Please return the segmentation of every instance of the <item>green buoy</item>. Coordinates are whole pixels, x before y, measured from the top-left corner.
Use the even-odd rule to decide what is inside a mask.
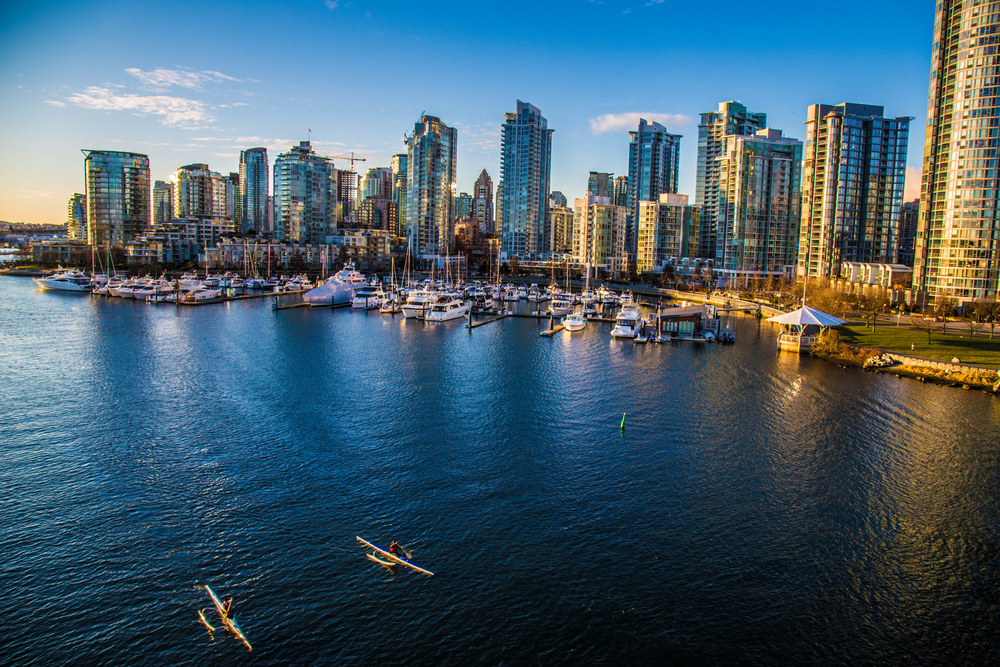
[[[625,418],[627,413],[623,413],[623,415],[620,427],[621,430],[624,430],[625,422]]]

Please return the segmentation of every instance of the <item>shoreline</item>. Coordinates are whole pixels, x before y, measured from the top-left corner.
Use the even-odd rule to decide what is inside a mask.
[[[993,369],[958,363],[943,362],[910,356],[890,350],[867,348],[841,343],[843,347],[860,352],[864,350],[870,350],[879,354],[868,356],[864,361],[860,361],[858,356],[815,351],[811,352],[812,356],[846,367],[848,366],[875,373],[889,374],[944,386],[962,388],[968,390],[977,389],[989,394],[1000,395],[1000,371]]]

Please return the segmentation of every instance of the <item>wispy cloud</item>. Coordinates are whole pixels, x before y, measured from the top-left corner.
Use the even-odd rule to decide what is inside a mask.
[[[69,103],[83,108],[114,111],[130,110],[140,114],[163,115],[163,124],[184,129],[197,129],[210,123],[213,119],[205,103],[197,100],[162,95],[152,96],[143,96],[132,94],[121,94],[111,89],[98,87],[90,87],[79,93],[75,93],[67,98]]]
[[[13,195],[14,198],[27,198],[31,199],[40,198],[53,198],[59,196],[59,193],[54,191],[42,190],[24,190],[26,191],[21,191]]]
[[[67,105],[63,102],[54,100],[45,100],[44,103],[54,106],[60,107],[64,107]]]
[[[501,141],[501,133],[500,124],[493,122],[485,122],[474,125],[469,125],[459,122],[452,123],[459,131],[459,139],[458,144],[460,148],[468,148],[483,151],[494,151],[499,150]]]
[[[126,72],[135,77],[145,86],[158,91],[166,90],[171,86],[178,86],[190,89],[201,89],[203,84],[215,82],[232,81],[238,82],[242,80],[214,71],[192,71],[158,68],[148,72],[137,68],[127,68]]]
[[[326,4],[327,8],[331,10],[336,9],[339,5],[339,0],[326,0],[325,4]]]
[[[597,135],[612,131],[637,128],[640,118],[658,122],[668,127],[688,124],[691,120],[688,116],[677,114],[647,113],[633,112],[627,112],[618,114],[605,114],[589,120],[592,135]]]

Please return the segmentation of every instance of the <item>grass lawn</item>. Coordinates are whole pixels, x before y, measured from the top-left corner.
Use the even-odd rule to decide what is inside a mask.
[[[960,323],[949,324],[949,333],[945,335],[939,331],[932,334],[930,345],[926,332],[895,326],[891,324],[879,323],[875,331],[863,325],[844,325],[837,328],[844,343],[876,348],[949,362],[956,357],[964,363],[995,368],[1000,367],[1000,338],[992,340],[980,337],[973,339],[960,331]]]

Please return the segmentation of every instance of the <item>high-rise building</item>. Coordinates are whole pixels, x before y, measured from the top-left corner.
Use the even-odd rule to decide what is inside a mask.
[[[795,266],[798,259],[798,240],[801,211],[800,174],[803,145],[801,141],[783,136],[781,130],[763,129],[751,136],[731,135],[726,137],[723,152],[719,159],[719,204],[717,231],[721,257],[716,259],[715,268],[723,270],[731,278],[762,278],[784,274],[786,267]]]
[[[408,241],[413,255],[419,258],[439,257],[446,255],[453,238],[454,198],[456,183],[457,149],[457,130],[444,124],[438,117],[424,115],[415,123],[413,133],[407,141],[408,191]]]
[[[267,210],[269,171],[269,166],[266,148],[256,147],[241,151],[240,160],[238,204],[239,230],[243,233],[253,230],[260,232],[271,232]]]
[[[198,163],[183,166],[177,169],[171,177],[173,193],[173,209],[175,218],[224,219],[228,217],[227,202],[227,179],[220,174],[210,170],[207,164]]]
[[[473,217],[478,221],[481,232],[487,234],[494,234],[494,212],[493,189],[492,179],[484,168],[474,184],[473,197]]]
[[[549,199],[550,206],[560,207],[564,208],[568,207],[568,201],[565,195],[560,191],[551,191]]]
[[[547,121],[536,107],[518,100],[515,112],[506,114],[501,136],[501,176],[504,186],[503,213],[501,220],[501,251],[514,256],[522,256],[526,254],[547,252],[549,243],[547,207],[550,185],[551,157],[551,138],[553,131],[547,128]]]
[[[397,206],[393,198],[394,175],[391,168],[377,167],[369,169],[361,179],[359,189],[359,196],[361,201],[358,213],[360,228],[367,229],[388,231],[394,235],[398,232]]]
[[[962,303],[975,299],[1000,299],[1000,213],[997,202],[1000,180],[996,157],[997,127],[1000,123],[1000,105],[996,86],[1000,55],[995,41],[1000,25],[1000,6],[995,2],[938,0],[936,8],[923,165],[919,225],[916,239],[913,280],[915,288],[925,291],[928,303],[942,297]]]
[[[663,125],[640,118],[637,131],[630,131],[628,191],[625,250],[634,258],[636,250],[636,236],[634,226],[639,201],[658,201],[660,193],[677,193],[681,135],[669,134]]]
[[[468,220],[472,217],[474,197],[464,192],[457,195],[454,200],[455,208],[455,220]]]
[[[112,151],[83,150],[85,161],[87,216],[87,241],[89,245],[106,246],[123,246],[145,231],[151,225],[151,183],[148,157],[142,154]]]
[[[155,181],[152,195],[153,197],[153,221],[154,225],[159,226],[170,224],[174,218],[173,208],[174,204],[173,199],[173,187],[172,183],[164,181]]]
[[[627,206],[629,199],[629,177],[624,175],[614,178],[614,183],[613,192],[611,199],[613,204],[619,206]]]
[[[616,274],[620,274],[627,269],[628,260],[621,257],[626,221],[626,208],[611,204],[610,198],[591,195],[585,198],[579,198],[575,200],[572,244],[574,260],[590,269],[604,269]]]
[[[843,262],[897,263],[900,209],[903,197],[910,117],[885,118],[881,106],[845,103],[835,106],[819,104],[808,107],[806,126],[807,131],[802,174],[802,209],[797,273],[810,277],[840,276]]]
[[[67,233],[70,239],[79,240],[86,240],[87,236],[86,201],[86,195],[78,193],[74,193],[69,199],[67,205]]]
[[[494,230],[494,235],[502,235],[502,221],[504,201],[504,185],[502,180],[500,180],[497,186],[495,194]]]
[[[699,207],[688,205],[688,195],[666,193],[660,195],[658,202],[639,201],[637,224],[637,244],[636,267],[638,272],[662,271],[663,266],[669,263],[676,265],[679,258],[689,257],[697,252],[700,212]]]
[[[720,196],[719,189],[719,164],[717,159],[723,154],[726,136],[752,135],[767,126],[766,114],[749,112],[745,106],[735,101],[719,103],[717,111],[702,113],[699,131],[695,204],[701,208],[698,257],[722,261],[722,248],[718,243],[717,225]]]
[[[326,242],[326,237],[337,230],[337,172],[330,158],[316,154],[309,141],[303,141],[275,159],[273,179],[274,230],[278,240],[283,242],[321,244]]]
[[[567,253],[573,253],[573,234],[574,210],[564,205],[560,205],[554,197],[550,196],[549,215],[549,228],[552,235],[550,245],[552,252]],[[565,202],[565,198],[562,198],[561,202]]]
[[[396,154],[391,159],[391,168],[393,175],[392,197],[395,204],[398,224],[397,223],[396,235],[409,238],[407,231],[408,211],[408,187],[407,183],[408,173],[408,154]]]
[[[393,169],[384,167],[376,167],[369,169],[361,179],[360,186],[359,197],[362,202],[371,197],[387,199],[392,199],[393,185]]]
[[[588,176],[587,197],[603,197],[613,201],[614,199],[614,177],[613,173],[591,171]]]
[[[909,267],[914,266],[915,243],[918,225],[920,205],[920,199],[904,203],[901,208],[898,259],[899,263]]]
[[[338,226],[346,228],[356,227],[358,219],[359,196],[359,183],[358,174],[351,170],[336,169],[336,176],[337,189],[336,194],[336,218]]]
[[[240,231],[239,221],[241,212],[239,200],[240,178],[240,174],[236,172],[230,172],[228,177],[224,177],[225,181],[226,213],[225,217],[234,222],[235,231]]]

